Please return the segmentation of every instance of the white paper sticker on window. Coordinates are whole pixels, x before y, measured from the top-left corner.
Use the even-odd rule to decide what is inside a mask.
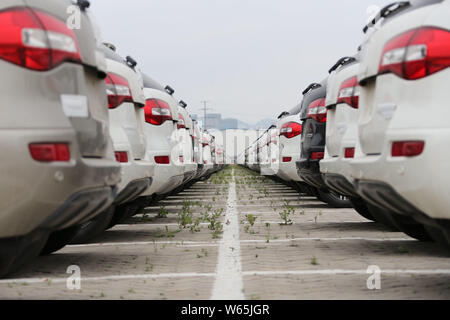
[[[61,98],[63,110],[67,117],[89,118],[88,101],[86,96],[76,95],[61,95]]]

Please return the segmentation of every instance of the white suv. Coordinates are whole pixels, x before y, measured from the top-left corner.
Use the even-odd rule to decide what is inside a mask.
[[[131,203],[150,187],[154,173],[154,165],[147,156],[147,136],[144,131],[144,111],[145,101],[142,78],[140,72],[136,70],[136,63],[130,56],[125,60],[115,52],[115,47],[111,45],[104,45],[103,50],[106,57],[108,75],[105,80],[108,99],[110,133],[113,143],[116,159],[121,164],[121,181],[119,185],[118,194],[114,202],[114,206],[89,222],[84,224],[72,243],[82,243],[88,241],[122,218]]]
[[[302,122],[299,115],[301,104],[288,112],[284,112],[280,115],[276,124],[279,135],[279,169],[276,175],[287,182],[301,182],[303,181],[297,173],[296,162],[300,160],[301,144]]]
[[[276,175],[279,169],[279,136],[278,131],[275,125],[273,125],[264,133],[263,137],[259,140],[260,156],[260,169],[261,175],[270,176]]]
[[[197,170],[197,164],[194,158],[193,122],[188,113],[186,109],[187,105],[185,102],[181,101],[179,102],[178,113],[179,120],[178,125],[178,137],[180,144],[181,150],[180,161],[184,167],[184,175],[183,184],[188,182],[196,176]]]
[[[353,185],[353,181],[350,174],[350,162],[354,155],[355,148],[357,137],[357,129],[359,98],[359,87],[357,79],[357,75],[359,71],[359,54],[355,57],[342,57],[329,71],[330,74],[328,78],[326,99],[325,104],[328,110],[327,114],[326,133],[326,142],[324,159],[320,161],[320,169],[326,184],[330,189],[337,193],[348,197],[356,211],[369,220],[376,220],[365,201],[360,198]]]
[[[144,74],[144,92],[146,100],[146,105],[144,109],[145,117],[145,131],[148,137],[147,143],[148,147],[147,152],[149,158],[155,163],[155,173],[152,186],[141,196],[146,197],[153,196],[154,200],[158,200],[182,184],[184,177],[184,167],[180,162],[180,157],[179,144],[177,138],[177,133],[179,121],[178,104],[172,95],[174,91],[168,86],[164,88],[158,83],[148,76]]]
[[[358,123],[358,141],[354,159],[351,163],[352,173],[359,194],[365,199],[385,209],[385,215],[401,230],[413,237],[426,241],[429,237],[423,226],[425,224],[433,237],[449,244],[450,200],[448,172],[450,168],[449,163],[443,154],[447,149],[450,136],[450,128],[448,122],[450,111],[447,105],[450,98],[450,92],[447,87],[450,79],[450,1],[422,0],[391,4],[381,11],[381,26],[371,36],[365,48],[358,78],[361,86],[360,99],[360,113]]]

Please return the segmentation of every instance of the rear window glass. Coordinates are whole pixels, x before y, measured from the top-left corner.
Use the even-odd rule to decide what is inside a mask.
[[[150,77],[144,74],[143,73],[143,77],[144,87],[147,88],[154,89],[162,91],[165,91],[163,86]]]

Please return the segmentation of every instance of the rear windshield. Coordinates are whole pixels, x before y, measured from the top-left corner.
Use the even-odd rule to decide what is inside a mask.
[[[318,99],[321,99],[326,97],[327,85],[327,78],[320,82],[321,86],[321,87],[312,90],[305,94],[303,100],[301,104],[300,117],[302,120],[306,119],[307,111],[307,107],[314,101]]]
[[[292,115],[296,115],[300,113],[302,104],[300,103],[288,112],[290,113],[288,114]]]
[[[162,91],[165,91],[164,87],[160,84],[150,77],[144,74],[143,73],[143,77],[144,87],[147,88],[154,89]]]
[[[101,48],[107,59],[113,60],[121,63],[126,64],[123,58],[114,51],[108,47],[104,45],[102,45]]]

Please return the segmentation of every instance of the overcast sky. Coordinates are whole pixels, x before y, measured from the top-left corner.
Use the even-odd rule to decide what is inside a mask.
[[[366,9],[373,4],[381,6],[393,1],[379,0],[333,0],[311,1],[289,0],[91,0],[92,10],[105,39],[115,44],[120,54],[134,56],[143,71],[163,84],[170,84],[176,91],[176,96],[188,102],[190,113],[198,113],[202,100],[209,100],[214,112],[222,113],[223,117],[234,117],[252,124],[263,118],[274,118],[282,111],[290,109],[300,102],[302,90],[311,82],[317,82],[326,77],[327,71],[340,57],[354,54],[362,38],[362,29],[367,19]]]

